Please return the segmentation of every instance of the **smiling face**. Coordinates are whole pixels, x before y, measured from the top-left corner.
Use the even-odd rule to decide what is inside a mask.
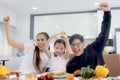
[[[62,56],[65,52],[66,45],[64,40],[62,39],[57,39],[54,44],[54,49],[55,55],[60,56]]]
[[[74,39],[71,44],[71,48],[75,55],[77,56],[81,55],[84,51],[84,43],[82,42],[78,39]]]
[[[62,56],[63,55],[65,51],[65,47],[63,43],[56,43],[54,46],[54,50],[56,55],[58,56]]]
[[[47,41],[46,35],[41,33],[41,35],[40,33],[37,37],[37,41],[38,47],[40,51],[43,51],[46,43]]]

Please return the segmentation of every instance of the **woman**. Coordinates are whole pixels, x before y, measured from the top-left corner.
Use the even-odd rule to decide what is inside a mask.
[[[12,38],[12,36],[10,32],[10,28],[9,21],[10,20],[8,16],[4,18],[4,22],[6,29],[6,33],[8,44],[20,50],[21,52],[22,50],[25,54],[25,56],[22,64],[20,68],[20,70],[24,71],[26,73],[41,73],[45,71],[46,69],[46,67],[48,63],[49,57],[47,56],[50,56],[46,54],[44,48],[45,45],[49,37],[47,33],[44,32],[38,33],[37,38],[37,46],[35,46],[35,45],[31,43],[27,44],[20,43],[16,41]]]
[[[89,66],[94,69],[95,69],[95,68],[98,64],[100,65],[104,65],[104,62],[102,54],[103,49],[107,41],[109,35],[111,20],[110,8],[108,4],[106,3],[102,3],[99,5],[100,9],[102,9],[104,11],[104,15],[101,29],[101,32],[94,42],[90,44],[84,49],[84,40],[83,36],[82,36],[79,34],[75,34],[71,36],[69,40],[71,47],[72,50],[75,55],[68,63],[67,65],[67,69],[66,67],[68,73],[74,73],[75,70],[80,69],[82,68],[80,67],[85,67]]]

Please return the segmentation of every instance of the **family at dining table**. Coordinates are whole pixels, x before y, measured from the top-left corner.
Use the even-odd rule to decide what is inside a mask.
[[[99,6],[100,9],[103,10],[104,14],[102,23],[101,24],[101,31],[97,38],[92,43],[85,47],[84,46],[84,38],[82,35],[78,34],[73,34],[68,40],[67,34],[64,32],[60,32],[53,35],[49,37],[49,35],[45,32],[41,32],[37,34],[36,39],[37,45],[36,45],[32,43],[21,43],[14,40],[11,33],[10,28],[10,23],[9,25],[10,19],[8,16],[4,18],[4,22],[6,31],[6,35],[8,44],[19,50],[24,52],[25,54],[24,58],[21,65],[19,69],[22,71],[25,71],[25,73],[42,73],[48,71],[65,71],[68,73],[74,73],[75,70],[81,69],[81,67],[87,67],[88,65],[92,68],[94,69],[99,63],[99,65],[103,65],[105,64],[103,58],[102,53],[108,38],[110,30],[111,20],[111,16],[110,7],[108,3],[100,3]],[[50,47],[50,43],[55,39],[53,49],[54,47],[54,52],[51,52]],[[70,59],[70,55],[73,54],[75,55]],[[63,38],[59,37],[64,35],[61,34],[65,34]],[[72,53],[71,51],[72,49]]]

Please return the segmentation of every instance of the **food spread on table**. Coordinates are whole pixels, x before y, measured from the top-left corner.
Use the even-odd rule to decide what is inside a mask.
[[[81,69],[74,71],[74,74],[70,74],[67,76],[67,80],[75,80],[73,79],[77,80],[75,79],[84,80],[84,79],[91,80],[91,79],[94,80],[106,78],[109,73],[109,69],[104,66],[100,65],[97,65],[95,69],[95,70],[91,68],[89,67],[91,66],[83,67]]]
[[[59,71],[47,72],[44,74],[45,73],[37,74],[33,73],[29,74],[24,74],[26,80],[32,80],[30,79],[35,80],[52,80],[56,79],[61,78],[68,80],[85,80],[83,79],[92,80],[90,79],[94,80],[98,80],[105,79],[107,80],[107,76],[109,73],[109,69],[102,65],[97,65],[95,69],[90,68],[90,66],[85,67],[81,67],[83,68],[77,70],[72,74],[67,73],[64,71]],[[19,75],[22,75],[20,71],[10,71],[10,69],[6,66],[0,65],[0,79],[2,78],[6,79],[5,78],[9,79],[10,77],[11,76],[12,76],[11,79],[13,76],[13,78],[17,77],[17,78],[21,76]],[[109,76],[108,78],[110,78]]]

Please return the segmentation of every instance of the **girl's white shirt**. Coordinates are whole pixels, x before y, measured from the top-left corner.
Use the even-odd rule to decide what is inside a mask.
[[[66,66],[68,59],[66,59],[65,60],[64,55],[55,57],[53,53],[51,53],[51,57],[49,63],[49,65],[48,65],[50,69],[50,71],[66,71]]]
[[[22,73],[26,73],[24,74],[29,73],[37,73],[37,72],[33,64],[33,59],[35,47],[35,45],[31,43],[27,44],[24,44],[24,51],[23,51],[25,54],[23,61],[20,67],[20,70],[24,72]],[[40,53],[41,62],[40,66],[41,64],[40,69],[41,71],[44,67],[48,66],[49,58],[45,53],[41,52]]]

